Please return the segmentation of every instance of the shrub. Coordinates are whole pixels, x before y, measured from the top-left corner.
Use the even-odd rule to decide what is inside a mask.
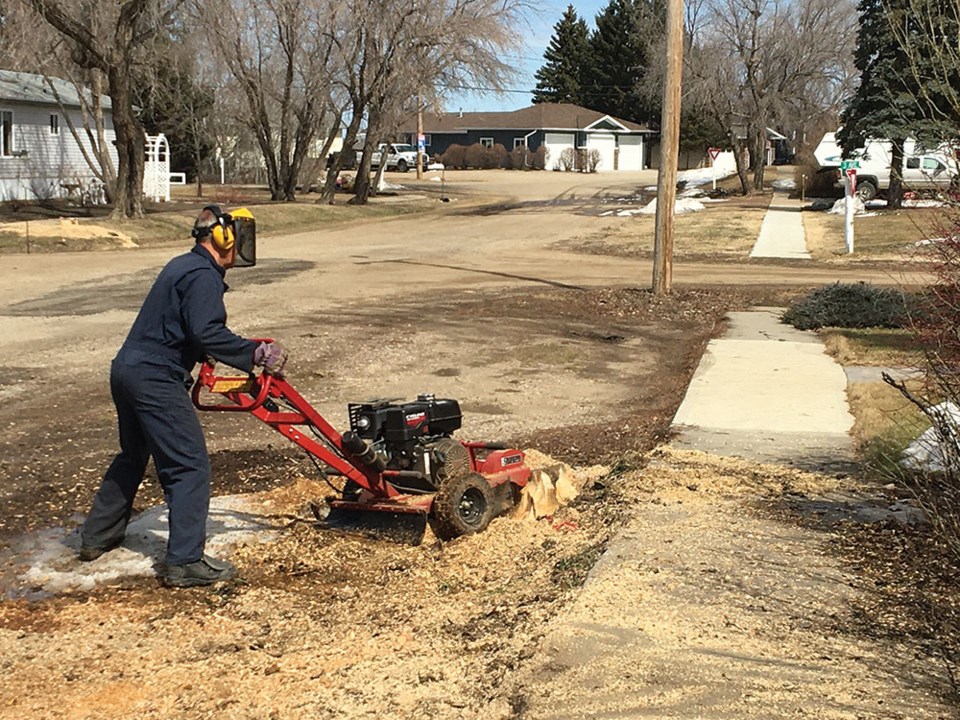
[[[442,156],[441,160],[445,167],[457,169],[462,169],[466,167],[466,154],[467,148],[458,144],[454,144],[449,146]]]
[[[537,150],[529,154],[528,160],[531,167],[535,170],[543,170],[546,168],[548,160],[548,153],[547,148],[542,144]]]
[[[868,327],[895,328],[904,327],[908,321],[908,298],[901,290],[876,287],[863,282],[852,284],[840,282],[818,289],[793,304],[782,316],[783,321],[801,330],[814,329],[826,327],[864,328]]]
[[[475,143],[466,149],[464,165],[471,168],[478,168],[483,167],[483,159],[487,149],[479,143]]]
[[[508,152],[502,144],[496,144],[489,148],[486,148],[482,160],[482,167],[486,169],[499,168],[503,166],[508,156]]]
[[[574,149],[570,148],[565,148],[560,154],[557,163],[557,169],[567,172],[572,171],[576,166],[576,153]]]
[[[595,173],[601,164],[601,156],[600,151],[594,148],[587,151],[585,168],[588,173]]]

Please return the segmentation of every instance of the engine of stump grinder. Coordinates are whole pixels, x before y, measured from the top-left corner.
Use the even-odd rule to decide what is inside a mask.
[[[416,401],[399,404],[379,400],[363,403],[350,403],[348,409],[351,431],[343,435],[346,449],[364,452],[364,448],[357,442],[358,437],[369,448],[381,469],[412,471],[404,484],[416,492],[435,492],[444,479],[471,471],[470,454],[466,447],[450,436],[462,426],[462,416],[459,403],[451,399],[437,399],[431,394],[419,394]]]

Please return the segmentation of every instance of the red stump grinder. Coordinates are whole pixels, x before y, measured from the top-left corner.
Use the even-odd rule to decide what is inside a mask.
[[[465,442],[451,437],[461,426],[462,417],[458,401],[421,394],[416,401],[398,404],[381,400],[348,404],[350,430],[340,435],[283,377],[266,374],[238,377],[218,376],[211,360],[202,365],[193,390],[193,402],[199,410],[249,412],[305,450],[326,480],[332,475],[342,481],[337,497],[326,497],[326,506],[312,506],[321,527],[417,545],[422,539],[429,521],[436,537],[445,540],[484,530],[494,517],[513,505],[531,475],[522,451],[493,443]],[[211,394],[222,398],[212,402]]]

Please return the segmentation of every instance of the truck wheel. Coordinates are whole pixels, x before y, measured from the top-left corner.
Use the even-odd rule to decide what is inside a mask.
[[[431,516],[433,533],[441,540],[448,540],[464,535],[484,531],[494,517],[495,507],[492,489],[486,479],[478,473],[474,472],[446,479],[442,482],[433,500]]]
[[[397,170],[402,173],[408,173],[409,167],[406,161],[402,159],[400,159],[397,164]]]
[[[872,181],[867,180],[857,182],[856,195],[862,202],[866,202],[876,197],[877,193],[877,187]]]

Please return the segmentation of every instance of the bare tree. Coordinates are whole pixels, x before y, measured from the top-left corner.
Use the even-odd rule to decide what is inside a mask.
[[[144,133],[133,108],[133,75],[131,71],[149,47],[150,42],[159,29],[168,25],[183,0],[118,0],[108,3],[91,0],[24,0],[37,14],[72,44],[72,56],[77,65],[86,69],[102,71],[107,79],[116,137],[119,164],[117,176],[114,218],[140,217],[143,213],[142,194],[144,164]]]
[[[347,6],[334,0],[212,0],[195,3],[195,9],[214,40],[217,57],[231,77],[238,83],[242,98],[242,117],[255,137],[266,166],[267,180],[273,200],[294,200],[302,165],[313,147],[318,133],[337,113],[330,92],[331,86],[333,38],[349,13]],[[247,20],[241,26],[232,20],[241,16]]]
[[[856,19],[852,2],[829,0],[716,0],[702,16],[705,24],[696,29],[695,40],[686,69],[690,92],[730,130],[743,192],[762,189],[766,159],[767,127],[800,128],[826,112],[837,112],[853,76],[851,47],[856,27]],[[747,177],[748,164],[753,174],[752,189]]]
[[[349,45],[352,72],[346,87],[351,98],[353,119],[367,118],[367,133],[355,187],[355,202],[365,202],[370,191],[369,172],[372,157],[385,133],[389,133],[416,110],[416,97],[424,98],[425,102],[439,105],[443,89],[479,85],[497,90],[502,89],[516,74],[507,59],[521,36],[517,31],[527,7],[525,0],[441,0],[434,2],[419,0],[364,0],[353,7],[357,22],[353,44]],[[348,125],[346,147],[350,147],[357,137]],[[328,176],[328,188],[333,186]]]

